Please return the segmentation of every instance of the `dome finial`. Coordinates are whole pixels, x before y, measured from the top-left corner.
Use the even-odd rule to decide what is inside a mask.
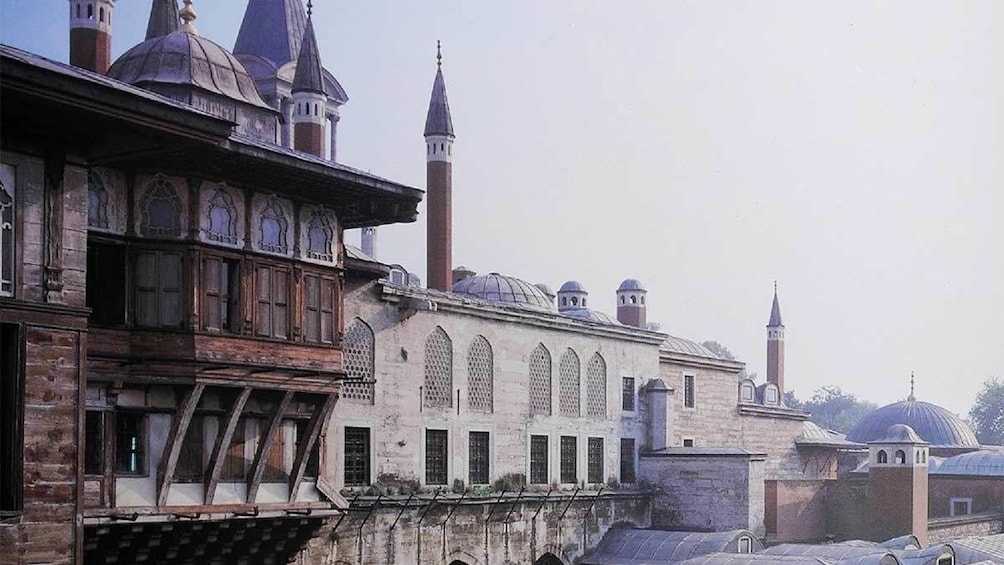
[[[181,10],[180,17],[183,22],[182,30],[193,35],[198,35],[198,31],[194,24],[194,22],[198,16],[196,11],[193,6],[193,0],[183,0],[184,6]]]
[[[441,41],[437,40],[437,67],[441,67],[442,65],[442,60]]]
[[[911,402],[916,402],[915,389],[915,376],[913,372],[911,372],[910,389],[910,394],[907,400]]]

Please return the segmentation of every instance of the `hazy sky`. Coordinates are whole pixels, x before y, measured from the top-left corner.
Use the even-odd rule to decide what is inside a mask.
[[[555,287],[568,278],[583,281],[598,307],[612,313],[615,287],[626,276],[641,278],[649,286],[649,318],[675,334],[697,340],[717,339],[764,376],[765,336],[773,280],[779,280],[787,337],[787,384],[804,398],[821,385],[834,385],[881,404],[906,397],[910,371],[917,372],[919,397],[965,413],[984,378],[1004,374],[1004,5],[994,1],[587,1],[529,0],[485,1],[315,0],[315,16],[324,61],[352,98],[342,111],[338,160],[421,188],[426,183],[422,129],[434,72],[434,41],[444,40],[446,78],[457,136],[454,167],[455,261],[481,272],[500,271]],[[67,2],[63,0],[0,0],[1,41],[61,60],[67,60]],[[381,229],[380,256],[424,275],[424,208],[419,223]],[[246,4],[245,0],[196,0],[201,34],[232,48]],[[142,39],[150,0],[118,0],[114,34],[115,55]]]

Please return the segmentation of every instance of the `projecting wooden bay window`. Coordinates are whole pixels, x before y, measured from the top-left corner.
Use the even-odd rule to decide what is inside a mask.
[[[338,285],[336,279],[317,275],[307,274],[304,278],[304,317],[305,341],[312,343],[334,344],[336,338],[336,312]]]
[[[145,251],[135,254],[135,315],[137,325],[145,327],[179,327],[183,319],[182,312],[182,255],[176,252],[154,251]]]
[[[232,333],[239,333],[240,327],[240,262],[218,257],[205,257],[203,261],[202,269],[203,285],[202,316],[203,326],[205,330]]]
[[[288,269],[278,267],[258,265],[255,274],[256,302],[256,312],[255,319],[256,335],[263,337],[270,337],[280,339],[288,339],[289,315],[289,286],[290,274]]]

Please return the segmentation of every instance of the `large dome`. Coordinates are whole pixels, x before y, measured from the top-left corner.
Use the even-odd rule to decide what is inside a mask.
[[[550,311],[554,311],[553,302],[537,287],[527,282],[517,278],[497,273],[491,273],[486,275],[477,275],[468,277],[455,283],[452,288],[452,292],[500,304],[520,306]]]
[[[846,439],[856,443],[866,443],[882,440],[893,425],[905,425],[910,427],[925,441],[935,448],[980,448],[979,443],[971,427],[954,414],[939,406],[925,402],[909,400],[879,408],[867,416],[852,429]]]
[[[144,87],[159,86],[168,88],[183,87],[194,87],[257,107],[271,109],[261,97],[252,78],[242,63],[227,50],[208,39],[185,31],[176,31],[165,36],[153,38],[137,45],[118,58],[108,71],[109,77],[128,83]]]

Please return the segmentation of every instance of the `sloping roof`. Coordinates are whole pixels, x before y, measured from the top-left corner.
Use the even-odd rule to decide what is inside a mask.
[[[700,344],[680,337],[672,336],[668,336],[660,349],[665,351],[679,353],[712,359],[721,359],[709,349]]]
[[[153,0],[145,39],[147,40],[168,35],[174,32],[179,31],[181,26],[177,0]]]
[[[301,0],[250,0],[246,9],[234,49],[236,55],[253,55],[266,58],[279,67],[297,58],[306,28],[307,17]]]
[[[992,450],[982,450],[946,458],[936,469],[930,469],[929,473],[940,475],[967,476],[994,477],[1004,477],[1004,452]]]
[[[429,105],[424,133],[425,136],[441,135],[443,136],[454,137],[454,131],[442,69],[438,68],[435,78]]]
[[[983,560],[989,560],[995,563],[1004,562],[1004,534],[988,536],[972,537],[952,541],[948,543],[954,550],[956,554],[957,563],[965,564]]]
[[[890,550],[876,546],[864,546],[840,544],[819,545],[801,544],[780,544],[767,549],[762,553],[773,556],[810,556],[835,562],[867,564],[871,563],[883,565],[887,563],[895,564],[900,562]]]
[[[890,427],[896,424],[904,424],[909,426],[925,441],[933,447],[949,447],[980,448],[979,443],[971,427],[958,416],[939,406],[925,402],[908,400],[879,408],[866,416],[848,433],[847,440],[858,443],[867,443],[882,439],[886,434]]]
[[[594,310],[587,308],[567,308],[560,311],[560,315],[591,322],[613,325],[622,325],[618,321],[609,315],[603,312]]]
[[[803,447],[830,447],[838,449],[865,449],[864,445],[847,441],[845,436],[836,432],[824,429],[810,421],[805,421],[803,425],[802,433],[795,439],[795,445]]]
[[[292,92],[315,92],[321,94],[325,94],[323,71],[312,20],[308,19],[306,31],[303,37],[303,42],[298,56],[295,74],[292,85]]]
[[[714,553],[729,552],[734,553],[738,551],[738,542],[741,537],[749,538],[753,551],[761,550],[762,546],[754,534],[746,530],[706,533],[634,529],[636,528],[615,528],[606,533],[595,551],[581,562],[586,565],[620,565],[677,563],[691,558]]]

